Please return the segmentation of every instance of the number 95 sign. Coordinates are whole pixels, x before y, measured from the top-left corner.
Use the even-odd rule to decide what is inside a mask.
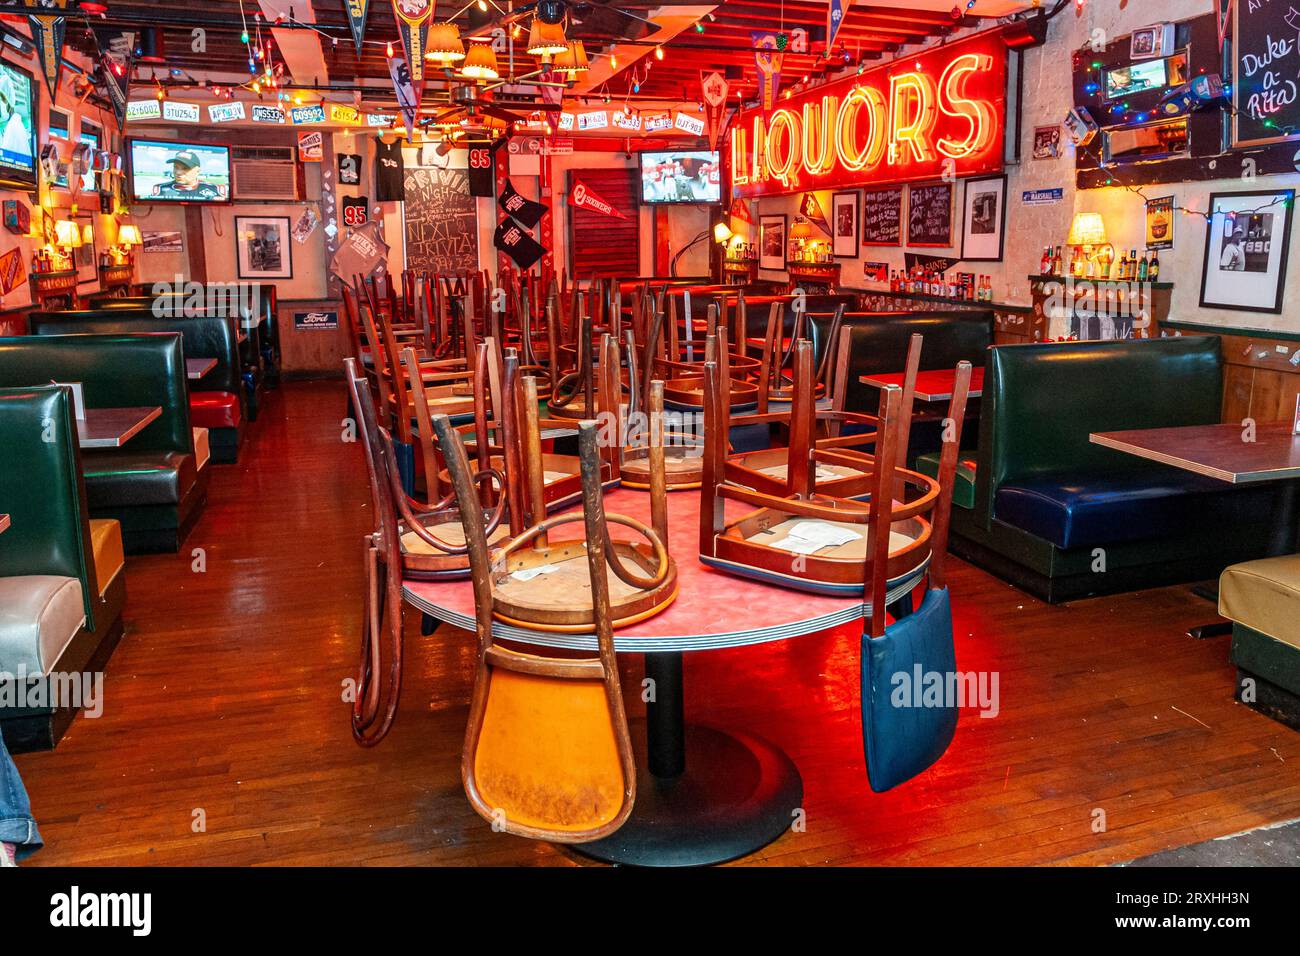
[[[364,197],[352,198],[344,197],[341,202],[342,219],[345,226],[354,228],[365,225],[368,221],[368,200]]]

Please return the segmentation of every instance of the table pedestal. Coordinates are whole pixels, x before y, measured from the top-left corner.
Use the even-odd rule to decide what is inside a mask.
[[[802,802],[802,781],[792,760],[772,745],[744,734],[729,734],[706,727],[684,724],[681,653],[646,654],[646,675],[654,681],[655,701],[647,704],[647,722],[633,724],[634,747],[646,757],[638,763],[637,793],[633,811],[622,827],[608,838],[574,846],[578,852],[608,862],[647,866],[685,866],[714,864],[744,856],[775,840],[789,829]]]

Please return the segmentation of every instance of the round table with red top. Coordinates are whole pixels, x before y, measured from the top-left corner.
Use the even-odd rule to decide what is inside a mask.
[[[705,566],[698,559],[700,491],[669,493],[669,551],[677,566],[679,591],[675,603],[653,617],[614,632],[617,652],[645,654],[645,676],[653,681],[654,699],[648,703],[644,729],[634,721],[633,736],[645,759],[639,760],[636,801],[628,821],[608,838],[574,847],[584,854],[611,862],[658,866],[703,865],[742,857],[776,839],[794,822],[802,800],[802,779],[790,758],[768,742],[741,732],[729,732],[685,723],[682,653],[744,646],[811,635],[863,617],[863,598],[805,593],[731,575]],[[475,628],[474,592],[469,581],[436,582],[407,580],[403,587],[405,599],[420,611],[469,631]],[[496,620],[493,633],[507,640],[559,648],[597,650],[595,634],[532,631]],[[625,515],[651,524],[649,493],[621,488],[605,495],[605,512]],[[727,502],[729,521],[753,509],[744,503]],[[904,596],[912,585],[902,583],[886,598],[890,603]],[[623,526],[611,525],[611,536],[635,539]]]

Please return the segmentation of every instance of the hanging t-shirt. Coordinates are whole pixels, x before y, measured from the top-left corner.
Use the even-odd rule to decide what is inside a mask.
[[[376,139],[375,179],[376,187],[376,202],[404,201],[404,165],[402,155],[402,144],[399,139],[390,144],[385,144],[382,140]]]
[[[519,268],[527,270],[546,253],[545,248],[538,243],[517,223],[509,217],[505,217],[496,229],[494,236],[494,246],[511,258]]]

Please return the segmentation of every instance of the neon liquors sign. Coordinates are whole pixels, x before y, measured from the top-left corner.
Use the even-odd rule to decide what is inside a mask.
[[[742,113],[732,125],[730,155],[733,195],[749,197],[811,189],[908,181],[949,175],[964,176],[998,171],[1002,168],[1006,102],[1007,52],[999,32],[990,32],[905,58],[779,101],[779,107],[769,112],[755,110]]]

